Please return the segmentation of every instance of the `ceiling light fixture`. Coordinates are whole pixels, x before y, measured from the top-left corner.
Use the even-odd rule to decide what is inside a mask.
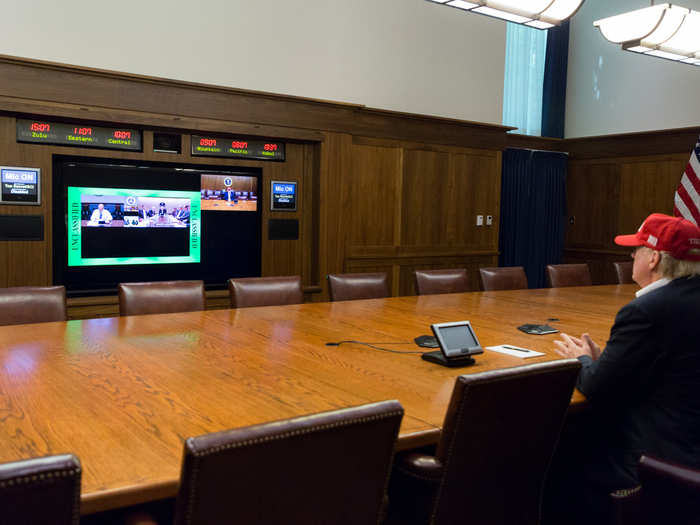
[[[622,50],[664,58],[693,65],[700,66],[700,12],[667,3],[655,5],[652,0],[652,6],[596,21],[593,23],[608,41],[622,45]]]
[[[426,0],[431,2],[449,6],[464,10],[498,18],[532,27],[538,29],[547,29],[558,25],[575,14],[584,0],[476,0],[472,1],[458,0]]]

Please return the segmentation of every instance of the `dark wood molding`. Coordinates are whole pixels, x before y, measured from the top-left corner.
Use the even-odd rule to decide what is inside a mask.
[[[686,152],[689,156],[696,143],[700,134],[700,127],[681,128],[640,132],[567,139],[564,141],[567,149],[572,159],[595,159],[617,157],[637,157],[641,155],[654,155]]]
[[[563,139],[544,137],[533,136],[511,133],[506,134],[506,147],[509,148],[524,149],[548,151],[561,152],[567,152],[567,141]]]

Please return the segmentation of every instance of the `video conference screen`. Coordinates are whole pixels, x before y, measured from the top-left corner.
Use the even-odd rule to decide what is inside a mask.
[[[246,176],[216,175],[212,174],[201,174],[201,201],[203,210],[212,211],[258,211],[257,178]]]
[[[201,227],[200,192],[108,188],[90,188],[68,187],[69,228],[68,233],[68,266],[143,264],[188,263],[200,261]]]
[[[257,205],[262,170],[258,168],[228,168],[142,162],[114,161],[73,157],[54,156],[53,174],[53,241],[54,283],[65,285],[69,293],[113,293],[120,282],[203,279],[208,288],[224,288],[228,278],[259,276],[261,265],[261,207]]]

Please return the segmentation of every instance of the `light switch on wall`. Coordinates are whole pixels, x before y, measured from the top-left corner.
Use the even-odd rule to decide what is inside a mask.
[[[479,226],[483,226],[484,222],[484,216],[482,215],[477,215],[476,218],[476,225]]]
[[[486,218],[486,224],[487,226],[491,226],[493,223],[493,218],[491,215],[487,215]]]

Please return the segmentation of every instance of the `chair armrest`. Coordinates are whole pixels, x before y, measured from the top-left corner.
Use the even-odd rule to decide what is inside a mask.
[[[612,492],[610,495],[614,525],[633,525],[645,523],[642,508],[642,487],[638,486],[630,489],[623,489]]]
[[[444,469],[442,464],[436,457],[418,453],[408,453],[397,458],[396,467],[401,473],[410,477],[436,483],[440,481],[443,475]]]

